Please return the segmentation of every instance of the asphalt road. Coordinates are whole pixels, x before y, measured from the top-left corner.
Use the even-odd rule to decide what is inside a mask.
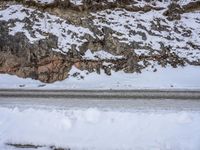
[[[40,109],[72,109],[77,108],[77,109],[97,108],[105,110],[110,110],[110,109],[119,111],[120,110],[124,111],[141,110],[145,111],[152,110],[171,110],[175,111],[180,110],[189,110],[200,111],[200,91],[190,91],[178,90],[174,91],[170,90],[131,90],[129,91],[111,90],[92,91],[82,90],[77,91],[73,90],[20,90],[0,90],[0,106],[7,107],[17,107],[21,109],[33,108]]]
[[[189,99],[185,100],[179,99],[129,99],[103,99],[105,100],[99,99],[75,99],[51,98],[9,98],[11,97],[7,98],[3,97],[5,98],[0,98],[0,107],[14,108],[18,108],[22,110],[29,109],[29,108],[34,109],[61,110],[78,109],[78,110],[82,109],[95,108],[99,109],[103,111],[110,111],[108,110],[117,111],[129,111],[127,112],[136,111],[161,111],[169,110],[172,111],[200,111],[200,101],[196,99]]]
[[[5,97],[15,97],[24,98],[22,97],[31,98],[68,98],[87,99],[137,99],[195,99],[200,100],[200,90],[20,90],[12,89],[14,90],[8,89],[1,89],[0,92],[0,98]]]

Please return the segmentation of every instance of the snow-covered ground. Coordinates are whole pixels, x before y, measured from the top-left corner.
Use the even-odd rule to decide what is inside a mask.
[[[70,148],[73,150],[149,150],[200,150],[200,111],[173,111],[169,110],[157,111],[139,111],[135,110],[127,111],[123,111],[109,110],[105,111],[97,108],[79,109],[55,110],[56,109],[49,110],[28,108],[24,110],[21,110],[17,108],[12,108],[0,107],[0,149],[7,150],[16,149],[9,146],[6,146],[5,143],[18,144],[33,144],[35,145],[48,146],[40,149],[49,149],[48,147],[53,145],[57,147]]]
[[[181,68],[174,68],[170,67],[164,68],[160,68],[154,73],[154,68],[150,68],[143,70],[141,74],[133,73],[135,74],[127,74],[123,72],[113,72],[111,77],[103,73],[103,71],[101,75],[94,73],[87,74],[87,71],[81,71],[74,67],[72,69],[69,74],[70,74],[69,78],[63,81],[59,81],[51,84],[46,84],[30,79],[24,79],[9,75],[3,74],[0,75],[0,88],[3,89],[15,88],[34,89],[200,89],[200,68],[193,66],[188,66]],[[71,76],[76,72],[81,73],[76,77]],[[81,78],[83,75],[83,79]]]

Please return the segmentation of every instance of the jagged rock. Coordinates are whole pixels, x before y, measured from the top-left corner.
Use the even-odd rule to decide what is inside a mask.
[[[167,16],[167,19],[171,21],[176,20],[180,20],[181,16],[181,15],[183,12],[183,8],[178,4],[174,2],[173,2],[168,6],[168,10],[163,13],[163,15]]]
[[[200,9],[200,1],[193,1],[183,6],[184,12],[189,12],[193,11],[198,10]]]
[[[103,67],[105,74],[106,74],[110,76],[111,74],[111,68],[106,66],[105,68],[105,66]]]
[[[138,63],[138,59],[135,57],[130,57],[129,59],[128,57],[127,63],[124,69],[125,72],[128,73],[140,72],[140,67],[141,67]]]
[[[58,80],[62,80],[66,78],[67,78],[68,74],[67,74],[71,68],[71,64],[64,63],[63,60],[64,59],[60,53],[57,53],[51,50],[53,48],[57,48],[57,37],[51,34],[46,38],[48,39],[38,40],[40,41],[33,43],[35,44],[31,44],[27,38],[23,33],[16,33],[15,36],[9,35],[8,36],[8,31],[7,27],[5,23],[0,21],[0,33],[1,31],[0,38],[0,61],[1,63],[0,68],[0,72],[4,73],[15,74],[19,76],[24,78],[29,77],[40,80],[44,82],[53,82]]]
[[[70,0],[56,0],[57,5],[60,7],[65,9],[69,7],[71,3],[70,4]]]
[[[134,14],[142,15],[150,11],[165,9],[149,4],[141,7],[132,5],[134,2],[131,0],[117,0],[112,2],[105,0],[101,1],[97,0],[93,1],[89,0],[85,0],[79,7],[68,0],[57,0],[50,4],[39,4],[35,2],[28,3],[22,0],[21,3],[32,8],[36,8],[41,11],[34,10],[31,14],[28,9],[24,8],[22,12],[29,15],[23,19],[10,19],[6,21],[0,20],[0,73],[5,73],[14,74],[25,78],[29,77],[40,81],[49,83],[60,80],[64,80],[69,76],[69,72],[73,66],[80,70],[87,70],[88,73],[93,72],[100,74],[102,69],[107,75],[111,75],[111,71],[118,71],[122,70],[127,73],[140,72],[142,69],[152,65],[152,61],[156,62],[164,67],[168,65],[175,67],[184,65],[186,63],[194,65],[200,65],[200,60],[196,58],[192,61],[186,58],[179,56],[173,49],[185,49],[200,50],[199,44],[189,40],[184,41],[182,45],[172,47],[170,43],[182,42],[185,38],[189,39],[194,33],[191,28],[187,28],[183,25],[174,24],[174,26],[170,26],[169,20],[179,20],[182,13],[186,12],[186,6],[181,6],[176,3],[172,3],[164,13],[167,18],[163,17],[158,18],[154,16],[146,22],[146,20],[136,16]],[[96,52],[103,51],[111,57],[100,57],[92,56],[86,59],[85,55],[88,49],[92,55]],[[24,24],[23,28],[24,32],[22,31],[15,34],[10,34],[10,30],[16,27],[16,23]],[[57,22],[58,28],[56,31],[61,33],[59,35],[54,32],[48,32],[54,29],[49,22]],[[63,19],[51,19],[58,17],[47,15],[44,11],[56,15]],[[44,30],[38,27],[41,20],[45,21],[44,26]],[[81,78],[85,78],[76,72],[72,76]],[[137,50],[143,50],[148,53],[137,54]],[[65,50],[58,45],[63,42],[66,42],[64,46]],[[2,9],[6,9],[7,1],[2,4]],[[30,38],[38,38],[38,40],[30,41]],[[81,35],[83,30],[87,30],[85,34]],[[112,14],[115,10],[119,15]],[[120,23],[119,19],[127,21]],[[188,11],[193,6],[188,6]],[[37,37],[37,34],[42,37],[41,39]],[[111,65],[103,65],[105,62]],[[95,19],[100,22],[95,23]],[[75,31],[70,29],[75,27]],[[101,11],[101,15],[97,13]],[[69,35],[69,38],[64,38]],[[114,15],[113,17],[108,15]],[[194,20],[197,22],[200,20]],[[113,27],[119,27],[117,29]],[[63,39],[59,39],[61,36]],[[70,41],[68,44],[66,41]]]

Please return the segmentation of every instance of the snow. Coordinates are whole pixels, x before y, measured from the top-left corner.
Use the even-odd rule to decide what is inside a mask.
[[[123,9],[118,9],[110,10],[106,10],[88,14],[83,20],[88,18],[92,20],[94,25],[101,31],[106,27],[112,29],[113,31],[112,37],[118,39],[122,43],[126,43],[133,46],[137,43],[142,50],[147,46],[151,47],[151,52],[161,51],[161,42],[166,46],[171,46],[170,50],[182,58],[186,58],[191,61],[198,61],[200,58],[200,52],[198,47],[200,47],[200,25],[199,27],[200,19],[200,11],[191,12],[182,14],[181,20],[172,21],[168,21],[164,15],[163,17],[163,13],[166,9],[158,11],[154,10],[145,13],[143,12],[133,12],[127,11]],[[100,35],[94,33],[87,28],[70,24],[68,21],[51,14],[42,12],[38,10],[27,8],[21,5],[11,5],[4,10],[0,10],[0,20],[8,21],[16,19],[14,25],[9,24],[9,34],[14,35],[18,32],[21,32],[25,34],[31,43],[33,43],[39,40],[47,38],[50,33],[58,37],[58,49],[51,49],[58,52],[67,53],[71,49],[75,47],[77,51],[81,45],[87,41],[87,36],[90,36],[94,38],[101,37]],[[28,18],[32,24],[30,25],[32,29],[28,29],[29,23],[23,21]],[[196,47],[193,47],[188,44],[188,42],[196,45]],[[73,3],[77,3],[78,6],[81,2],[74,0]],[[156,28],[162,28],[160,29],[152,29],[152,25]],[[135,47],[131,50],[134,51]],[[191,30],[191,33],[187,32]]]
[[[148,4],[148,5],[152,5],[152,7],[154,3],[156,6],[164,7],[166,7],[172,2],[170,1],[162,1],[164,2],[157,1],[153,1],[150,3],[148,3],[144,1],[136,0],[137,1],[134,1],[138,3],[133,5],[142,7]],[[49,4],[54,2],[56,0],[25,0],[28,1],[33,1],[43,4]],[[183,5],[185,5],[191,2],[194,2],[198,0],[179,0],[178,3],[178,4]],[[83,4],[83,0],[70,0],[70,2],[76,5],[81,5]],[[106,0],[109,2],[114,2],[117,0]]]
[[[76,150],[88,149],[99,150],[136,150],[175,150],[200,150],[200,112],[196,111],[149,111],[147,112],[131,110],[133,111],[117,111],[109,110],[105,111],[97,108],[77,109],[57,110],[48,110],[28,108],[24,110],[21,110],[17,108],[8,108],[0,107],[0,149],[7,149],[11,148],[4,143],[31,144],[46,146],[50,146],[54,145],[58,147],[69,148]]]
[[[144,7],[145,5],[149,5],[153,7],[157,6],[165,8],[169,6],[172,2],[175,2],[172,0],[165,0],[159,1],[155,0],[148,2],[143,1],[145,0],[136,0],[134,1],[138,3],[134,4],[136,6],[140,7]],[[179,1],[175,1],[181,6],[186,5],[191,2],[195,2],[199,0],[177,0]]]
[[[36,2],[43,4],[49,4],[54,2],[54,0],[33,0]],[[32,0],[28,0],[26,1],[30,1]]]
[[[0,149],[9,150],[16,150],[5,143],[17,144],[31,144],[44,146],[38,150],[49,150],[52,145],[57,147],[70,148],[74,150],[80,150],[85,149],[92,150],[159,150],[200,150],[200,111],[180,110],[137,110],[132,108],[121,110],[108,109],[104,110],[96,107],[78,108],[70,107],[66,109],[37,109],[32,106],[29,108],[21,109],[13,105],[10,107],[4,107],[0,104]],[[112,36],[119,39],[123,43],[130,43],[143,41],[142,46],[150,45],[156,53],[160,48],[159,42],[171,45],[174,52],[181,57],[196,60],[200,59],[200,53],[198,48],[186,47],[188,41],[200,45],[200,18],[199,11],[183,14],[181,20],[170,22],[162,15],[163,11],[153,11],[145,13],[139,12],[129,12],[122,9],[118,9],[114,11],[108,10],[90,14],[96,17],[92,22],[101,29],[104,27],[108,27],[115,31]],[[15,76],[4,74],[0,74],[0,89],[86,89],[90,90],[101,89],[200,89],[200,70],[199,66],[189,66],[174,68],[167,66],[165,69],[155,64],[154,68],[145,68],[140,75],[139,73],[127,74],[122,71],[116,72],[112,72],[112,76],[107,75],[101,69],[101,75],[80,70],[73,66],[67,79],[50,84],[46,84],[36,80],[19,78]],[[14,35],[19,32],[24,33],[31,43],[47,38],[50,33],[58,37],[58,49],[51,49],[53,50],[65,53],[75,44],[77,48],[87,41],[84,37],[88,35],[95,37],[89,29],[73,25],[62,19],[53,15],[46,13],[43,14],[37,10],[27,8],[21,5],[11,5],[4,10],[0,10],[0,20],[8,21],[16,19],[14,24],[9,24],[9,34]],[[123,56],[115,56],[105,50],[94,52],[87,50],[83,57],[86,59],[118,59]],[[151,21],[158,25],[156,21],[157,18],[164,19],[159,22],[167,27],[172,32],[161,31],[156,31],[151,29]],[[33,17],[38,18],[33,22],[32,28],[34,36],[31,35],[26,27],[27,23],[22,20]],[[186,28],[192,31],[191,36],[185,37],[171,30],[175,27],[183,33]],[[139,55],[148,55],[149,51],[145,49],[134,49],[135,53]],[[138,33],[140,32],[145,34],[148,39],[144,40],[142,35],[131,33],[130,29]],[[76,5],[82,5],[82,0],[69,0]],[[35,0],[40,3],[51,3],[55,0]],[[181,41],[171,40],[166,39],[167,36],[181,39]],[[151,31],[159,36],[150,35],[147,31]],[[142,6],[146,4],[139,1],[138,6]],[[146,30],[137,27],[140,23]],[[169,4],[163,4],[160,6],[166,6]],[[104,62],[106,66],[111,64]],[[78,76],[74,77],[75,72]],[[188,3],[185,1],[182,5]],[[118,36],[117,32],[121,33]],[[108,1],[113,2],[113,0]]]
[[[91,50],[87,50],[85,53],[85,54],[83,58],[90,59],[90,60],[93,59],[91,60],[102,59],[100,60],[105,59],[119,59],[124,57],[122,56],[116,56],[109,53],[103,50],[94,52],[91,52]]]
[[[76,5],[82,5],[83,3],[82,2],[84,1],[80,0],[70,0],[70,2]]]
[[[43,4],[49,4],[54,2],[56,0],[33,0],[36,2]],[[84,1],[80,0],[70,0],[71,3],[75,5],[82,5],[83,3],[82,2]],[[26,0],[29,1],[33,1],[31,0]]]
[[[158,69],[155,73],[154,68],[150,68],[143,70],[141,74],[139,73],[127,74],[121,71],[119,72],[112,72],[112,76],[106,75],[101,69],[101,75],[94,73],[90,73],[89,75],[87,71],[82,71],[76,68],[77,67],[72,67],[71,71],[69,72],[70,76],[66,79],[64,81],[60,81],[50,84],[41,83],[41,82],[30,79],[24,79],[9,75],[3,74],[0,75],[0,88],[3,89],[15,88],[36,89],[200,89],[200,78],[199,80],[200,72],[200,68],[197,66],[188,66],[180,68],[173,68],[168,66],[167,68],[154,67]],[[73,74],[78,72],[80,74],[76,77],[73,77]],[[84,77],[83,79],[80,77]]]
[[[163,17],[163,13],[166,9],[158,11],[154,10],[145,13],[143,12],[130,12],[123,9],[117,9],[113,10],[106,10],[95,13],[90,13],[94,17],[93,22],[100,30],[105,27],[111,28],[115,32],[121,34],[113,34],[112,36],[120,40],[121,43],[125,43],[132,44],[136,41],[141,47],[150,46],[154,51],[158,51],[162,49],[160,43],[162,43],[166,46],[171,46],[171,51],[175,52],[178,56],[182,58],[186,58],[192,61],[200,59],[200,53],[198,48],[189,47],[187,43],[190,42],[197,45],[200,45],[200,25],[199,27],[200,19],[200,13],[199,11],[187,13],[184,13],[181,18],[181,20],[172,21],[168,21],[164,15]],[[152,28],[152,23],[158,28],[162,25],[162,30],[156,30]],[[187,37],[182,35],[183,33],[188,34],[187,31],[191,29],[191,35],[187,36]],[[182,31],[179,33],[175,32],[173,28],[177,28],[178,31]],[[169,36],[172,39],[168,39]]]
[[[37,10],[27,8],[21,5],[12,5],[7,8],[3,10],[0,10],[0,20],[4,20],[7,21],[17,19],[15,22],[15,25],[10,27],[9,30],[10,30],[9,34],[14,35],[18,32],[20,32],[24,33],[31,43],[47,38],[49,34],[52,34],[58,37],[58,49],[54,50],[66,53],[70,49],[71,49],[72,45],[75,45],[77,49],[85,42],[87,42],[87,40],[83,38],[86,35],[94,36],[92,32],[89,29],[73,25],[62,19],[56,16],[41,12]],[[30,31],[25,27],[30,25],[26,21],[25,23],[21,22],[25,19],[30,19],[33,24],[32,27],[31,33],[35,36],[31,36]],[[26,13],[27,10],[30,13]],[[33,21],[34,18],[38,18]]]
[[[88,18],[92,19],[93,23],[103,32],[101,28],[108,27],[114,31],[112,36],[119,39],[120,42],[132,44],[137,41],[141,47],[132,49],[137,55],[151,55],[160,51],[161,47],[159,42],[172,46],[170,50],[182,58],[186,58],[192,61],[198,61],[200,58],[200,52],[198,46],[200,46],[200,16],[200,11],[182,14],[181,20],[175,21],[168,21],[165,16],[162,15],[164,10],[159,11],[141,12],[130,12],[123,9],[117,9],[113,10],[107,10],[94,13],[88,14]],[[30,79],[20,79],[15,76],[5,75],[0,75],[0,88],[28,88],[51,89],[131,89],[182,89],[199,89],[200,87],[200,78],[199,80],[200,70],[198,66],[188,66],[176,68],[172,68],[168,66],[164,69],[157,65],[156,64],[154,68],[147,68],[143,70],[141,74],[134,73],[132,74],[126,74],[122,71],[116,72],[112,72],[112,76],[105,75],[103,70],[101,70],[101,75],[79,70],[73,66],[69,74],[69,78],[63,81],[59,81],[52,84],[46,84]],[[52,49],[52,50],[65,53],[75,45],[77,50],[86,40],[86,36],[99,37],[99,35],[94,35],[88,28],[72,25],[68,21],[48,13],[44,13],[33,9],[27,8],[21,5],[10,5],[5,9],[0,11],[0,20],[8,21],[15,20],[13,24],[9,24],[9,34],[14,35],[19,32],[21,32],[25,34],[31,43],[47,38],[50,33],[58,37],[58,49]],[[83,56],[83,59],[119,59],[123,57],[113,55],[106,50],[93,51],[88,49]],[[151,21],[157,26],[161,25],[166,27],[167,31],[159,31],[151,29]],[[32,24],[31,35],[27,27],[26,19],[30,19]],[[191,30],[191,35],[187,37],[183,37],[181,34],[185,32],[184,30]],[[196,48],[192,47],[188,42],[196,44]],[[175,26],[181,32],[179,33],[174,31]],[[145,49],[145,46],[150,46],[152,50]],[[167,40],[168,35],[175,40]],[[72,77],[76,72],[80,74],[76,77]],[[141,34],[146,35],[146,41]],[[103,63],[107,65],[113,65],[106,62]],[[82,1],[73,1],[74,3],[78,3]],[[140,25],[144,26],[142,28],[138,27]],[[33,18],[37,18],[33,22]],[[152,34],[148,34],[151,30]],[[156,67],[157,72],[154,72]],[[181,41],[177,41],[178,38]]]
[[[134,52],[138,55],[142,55],[143,54],[144,55],[148,55],[149,51],[144,49],[135,49]]]
[[[178,1],[178,4],[183,5],[181,6],[189,4],[191,2],[197,2],[199,0],[182,0]]]
[[[23,6],[21,5],[13,5],[9,6],[7,9],[3,10],[0,10],[0,20],[10,21],[8,20],[12,19],[15,19],[22,20],[26,17],[26,13],[24,12],[22,12]],[[31,12],[32,12],[31,9],[26,8]]]

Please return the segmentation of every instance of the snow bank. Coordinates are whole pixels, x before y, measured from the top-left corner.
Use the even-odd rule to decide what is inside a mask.
[[[200,89],[200,68],[196,66],[187,66],[182,68],[178,68],[166,67],[168,68],[154,67],[159,69],[154,73],[154,68],[150,68],[143,70],[141,74],[134,73],[132,74],[127,74],[121,71],[119,72],[112,72],[112,76],[108,76],[101,71],[101,75],[94,73],[87,74],[87,71],[81,71],[74,67],[72,69],[69,73],[70,74],[69,78],[63,81],[59,81],[52,84],[46,84],[30,79],[24,79],[9,75],[1,74],[0,77],[0,88],[10,88],[45,89]],[[80,74],[76,77],[73,77],[73,74],[78,72]],[[80,77],[84,77],[83,79]]]
[[[135,111],[130,112],[108,111],[103,111],[95,108],[91,108],[83,110],[44,110],[28,109],[21,111],[17,108],[12,109],[0,107],[0,149],[4,149],[9,148],[3,144],[6,143],[19,143],[51,146],[52,145],[64,147],[64,148],[68,147],[74,149],[112,150],[120,149],[121,150],[130,150],[134,149],[141,150],[193,150],[200,150],[200,112],[187,112],[183,111],[177,112],[163,111],[141,112]]]

